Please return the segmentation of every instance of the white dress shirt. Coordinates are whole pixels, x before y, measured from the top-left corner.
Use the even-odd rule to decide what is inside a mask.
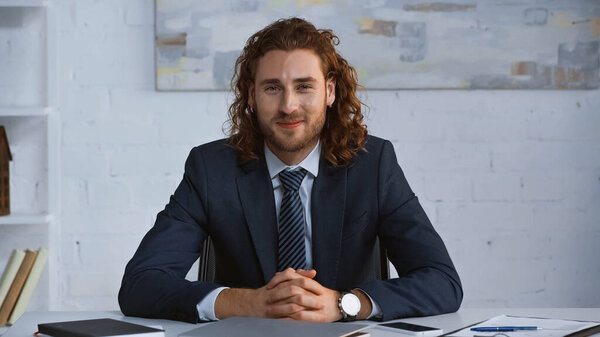
[[[306,259],[306,266],[307,270],[313,269],[312,248],[312,232],[311,207],[311,193],[313,184],[315,179],[318,175],[321,150],[320,141],[307,157],[297,165],[293,166],[289,166],[284,163],[270,150],[266,144],[264,146],[265,159],[273,187],[277,218],[279,218],[280,207],[284,192],[285,192],[279,178],[279,173],[286,169],[295,169],[299,167],[305,169],[307,173],[300,186],[299,193],[305,212],[305,237]],[[198,303],[197,308],[200,320],[217,320],[214,311],[214,305],[217,297],[222,290],[227,289],[227,287],[220,287],[213,290]],[[371,297],[367,294],[371,301],[373,310],[368,318],[375,317],[381,313],[380,307],[375,303]]]

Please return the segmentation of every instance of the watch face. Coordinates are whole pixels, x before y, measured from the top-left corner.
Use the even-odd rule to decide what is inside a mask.
[[[344,311],[347,315],[354,316],[356,316],[360,310],[360,301],[359,299],[356,295],[349,293],[343,296],[341,300],[341,306]]]

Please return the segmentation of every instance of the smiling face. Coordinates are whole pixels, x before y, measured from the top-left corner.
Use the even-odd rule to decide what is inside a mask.
[[[310,153],[317,143],[324,125],[327,106],[333,104],[335,97],[335,80],[326,81],[321,66],[321,60],[313,51],[305,49],[297,49],[291,51],[273,50],[268,52],[258,60],[254,84],[250,88],[248,104],[256,111],[259,125],[269,149],[284,162],[289,165],[294,165],[300,162]]]

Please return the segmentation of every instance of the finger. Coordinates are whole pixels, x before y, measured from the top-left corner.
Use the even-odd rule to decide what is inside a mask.
[[[309,270],[300,269],[296,270],[297,273],[305,277],[312,278],[313,280],[316,275],[316,270],[313,269]]]
[[[289,317],[295,320],[307,321],[324,322],[333,322],[333,319],[326,316],[323,311],[319,310],[302,310],[304,311],[299,311],[289,315]]]
[[[309,310],[317,310],[321,309],[325,307],[325,305],[322,298],[311,293],[307,293],[303,294],[297,295],[290,297],[287,301],[290,303],[294,303],[303,307]]]
[[[301,287],[295,285],[289,284],[289,281],[267,291],[266,303],[270,304],[278,302],[289,302],[289,299],[295,296],[315,296],[314,294],[306,290]]]
[[[295,270],[291,268],[287,268],[287,269],[281,272],[277,272],[274,276],[265,286],[267,290],[271,289],[275,287],[281,283],[289,280],[298,278],[302,278],[305,277],[295,272]]]
[[[301,288],[300,288],[294,286],[288,289],[284,289],[278,292],[274,292],[271,297],[268,298],[266,303],[269,305],[272,304],[286,304],[293,303],[303,307],[306,309],[314,310],[321,309],[325,306],[324,298],[316,295]]]
[[[283,300],[296,295],[305,294],[309,294],[317,296],[323,295],[327,289],[323,287],[317,282],[311,279],[303,277],[293,279],[282,282],[270,289],[266,289],[267,293],[267,303],[271,303]]]
[[[306,277],[302,277],[302,278],[291,279],[291,280],[285,282],[282,286],[289,286],[294,285],[300,287],[313,293],[317,295],[322,295],[324,292],[326,288],[325,288],[316,281],[312,279]]]
[[[303,307],[294,303],[280,303],[278,304],[268,305],[266,309],[266,313],[267,317],[272,318],[282,318],[287,317],[303,310],[306,310]]]

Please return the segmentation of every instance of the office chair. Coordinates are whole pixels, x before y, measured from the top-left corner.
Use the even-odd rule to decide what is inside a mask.
[[[201,250],[201,255],[199,261],[198,280],[205,282],[214,282],[215,278],[215,254],[213,244],[210,236],[207,236]]]
[[[205,282],[214,282],[215,278],[215,254],[213,244],[209,235],[203,245],[201,251],[201,255],[199,262],[198,280]],[[384,280],[389,279],[389,262],[387,258],[387,254],[384,246],[380,244],[379,238],[377,238],[373,255],[373,259],[376,259],[375,267],[380,267],[376,269],[376,275],[377,279]]]

